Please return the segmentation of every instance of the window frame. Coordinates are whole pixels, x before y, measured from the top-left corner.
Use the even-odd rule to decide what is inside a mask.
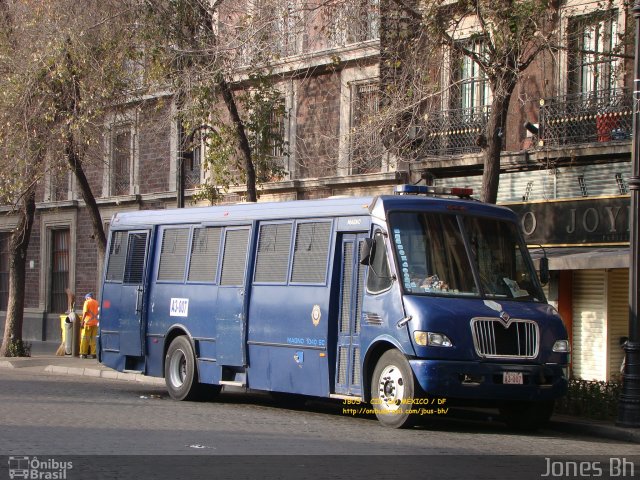
[[[620,30],[619,19],[620,13],[616,5],[606,10],[595,10],[568,15],[566,31],[567,57],[566,71],[567,93],[571,94],[594,95],[598,92],[615,90],[618,86],[620,75],[616,72],[621,66],[619,57],[614,54],[618,44],[617,34]],[[599,43],[602,39],[603,46],[598,45],[595,50],[585,48],[585,39],[589,30],[595,33],[595,37],[591,41]],[[584,85],[586,80],[590,85]]]

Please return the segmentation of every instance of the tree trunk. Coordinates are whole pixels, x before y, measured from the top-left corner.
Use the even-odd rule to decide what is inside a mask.
[[[494,95],[490,113],[486,130],[487,134],[486,145],[483,152],[484,160],[484,165],[482,182],[481,201],[494,204],[497,202],[499,182],[501,158],[501,154],[504,142],[504,137],[507,117],[510,100],[515,84],[515,79],[504,79],[494,82],[492,89]]]
[[[9,279],[8,302],[3,340],[0,350],[0,356],[10,356],[10,344],[22,340],[22,333],[24,309],[26,258],[35,212],[35,194],[36,186],[34,182],[27,191],[20,209],[20,216],[18,224],[11,238],[9,257]]]
[[[78,182],[82,196],[88,210],[91,219],[93,231],[93,236],[97,249],[98,265],[101,266],[104,262],[106,247],[106,237],[99,209],[94,195],[84,172],[80,156],[76,148],[72,132],[67,132],[67,136],[65,148],[65,153],[68,164]]]
[[[230,115],[238,138],[239,146],[243,158],[246,177],[247,196],[247,200],[251,202],[257,202],[256,175],[252,157],[251,150],[246,134],[243,122],[239,115],[234,97],[230,87],[224,78],[220,78],[217,83],[221,91],[224,102]]]

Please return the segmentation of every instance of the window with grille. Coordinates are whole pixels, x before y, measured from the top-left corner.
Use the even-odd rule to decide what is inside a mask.
[[[240,286],[244,284],[249,229],[238,229],[236,230],[227,230],[225,241],[221,274],[220,284],[224,286]]]
[[[50,312],[56,312],[63,313],[68,309],[66,290],[69,286],[69,247],[70,233],[69,229],[51,230],[51,276],[50,299]]]
[[[113,232],[109,250],[108,264],[106,278],[107,281],[116,282],[122,282],[124,273],[124,269],[126,257],[126,245],[127,232],[117,231],[119,232]]]
[[[143,231],[139,233],[130,233],[128,236],[127,261],[125,266],[124,277],[124,283],[131,284],[142,284],[144,279],[147,236]]]
[[[112,195],[126,195],[130,194],[131,181],[132,151],[132,136],[130,126],[117,128],[113,135],[112,142]]]
[[[189,228],[182,228],[178,229],[165,229],[163,233],[158,273],[158,281],[175,281],[182,282],[184,278],[189,236]]]
[[[384,151],[381,140],[378,124],[375,120],[379,112],[379,84],[377,80],[364,83],[354,83],[351,88],[351,114],[350,159],[353,174],[372,173],[379,172],[382,165],[382,155]]]
[[[568,80],[568,93],[578,93],[587,94],[615,88],[616,82],[616,71],[620,62],[615,54],[618,42],[617,10],[608,10],[569,19],[568,34],[569,63]]]
[[[292,223],[284,223],[282,224],[276,224],[262,225],[260,229],[256,262],[255,282],[264,283],[285,283],[288,271],[291,240]]]
[[[0,310],[6,311],[8,303],[9,277],[9,258],[10,250],[11,232],[0,232]]]
[[[199,187],[201,180],[201,173],[204,145],[200,134],[194,134],[191,144],[183,154],[183,165],[184,187],[186,189],[193,189]]]
[[[70,173],[65,169],[60,170],[55,169],[51,171],[50,182],[50,201],[63,201],[68,199],[68,193],[70,189]]]
[[[333,47],[342,46],[372,40],[379,38],[380,32],[380,27],[379,0],[358,0],[351,2],[337,2],[333,4],[326,3],[327,26],[327,30],[329,45]]]
[[[201,282],[209,282],[214,283],[216,279],[221,235],[222,228],[212,227],[195,228],[193,236],[188,277],[188,281]]]
[[[291,282],[300,283],[323,284],[326,280],[331,226],[331,222],[311,222],[307,223],[298,223],[297,225],[291,278]]]
[[[273,12],[275,16],[273,48],[283,57],[285,57],[299,53],[298,44],[298,34],[301,33],[303,18],[297,0],[281,0],[276,3],[276,10]]]

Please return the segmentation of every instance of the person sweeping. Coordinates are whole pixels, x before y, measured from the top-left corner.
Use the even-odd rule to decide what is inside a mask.
[[[93,293],[88,293],[85,297],[81,322],[82,331],[81,332],[80,357],[83,358],[96,358],[96,340],[98,328],[98,302],[94,298]]]

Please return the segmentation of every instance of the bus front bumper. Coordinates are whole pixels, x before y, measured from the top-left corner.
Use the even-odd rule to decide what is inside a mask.
[[[496,401],[547,401],[556,399],[566,393],[568,383],[564,371],[563,365],[553,364],[534,365],[518,364],[432,360],[410,360],[409,362],[417,380],[423,391],[430,397]]]

